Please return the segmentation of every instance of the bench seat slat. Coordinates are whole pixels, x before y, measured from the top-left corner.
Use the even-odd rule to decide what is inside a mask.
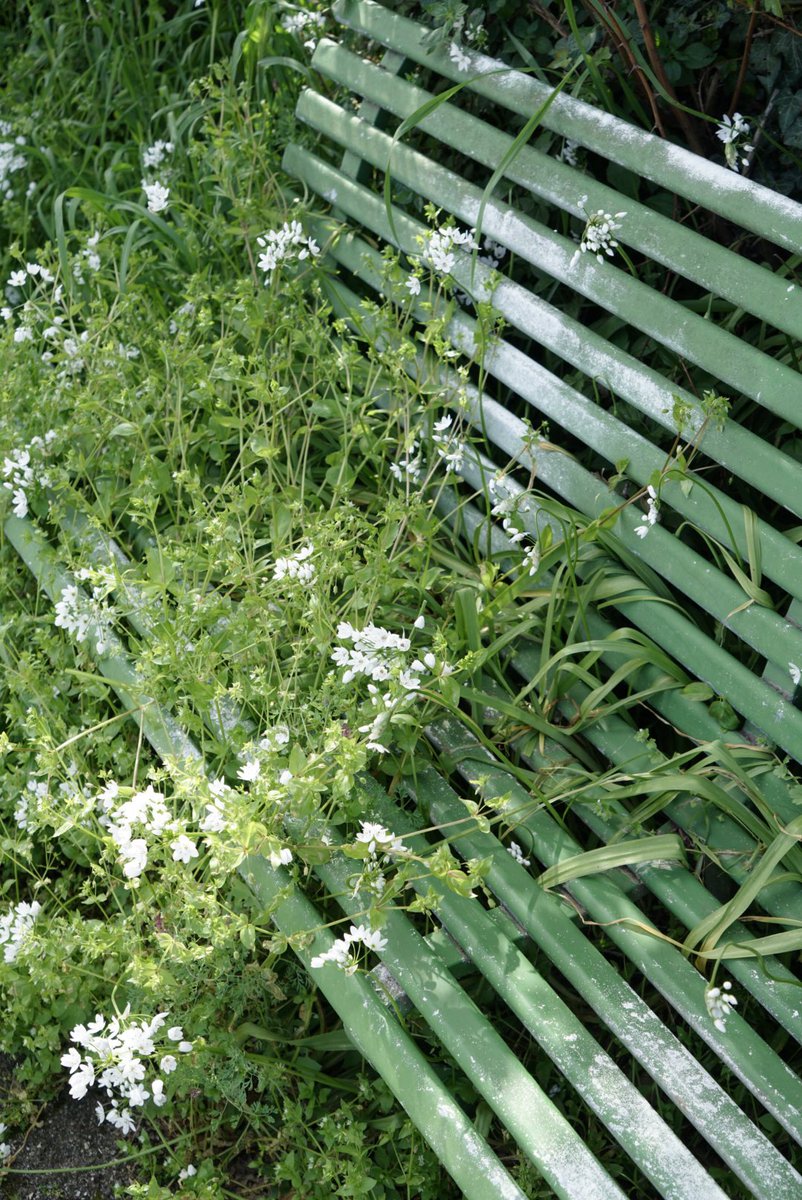
[[[465,857],[491,858],[492,866],[487,880],[495,895],[625,1047],[729,1165],[759,1196],[795,1198],[800,1176],[688,1050],[574,924],[557,897],[538,888],[527,871],[515,863],[492,835],[472,832],[461,825],[453,848]],[[446,782],[432,770],[420,771],[414,789],[423,808],[433,822],[454,829],[453,822],[465,823],[466,810]]]
[[[510,1049],[400,910],[389,910],[384,928],[388,945],[379,955],[394,977],[403,981],[403,988],[422,1016],[477,1089],[559,1196],[573,1200],[580,1194],[598,1200],[625,1200],[624,1194],[520,1063]],[[333,862],[314,867],[317,874],[347,914],[358,920],[365,910],[361,899],[354,897],[349,881],[354,868]]]
[[[737,224],[796,253],[802,248],[802,205],[696,155],[563,93],[556,97],[544,116],[543,124],[562,136],[603,154],[612,161],[728,218]],[[528,119],[551,95],[551,89],[531,76],[505,67],[501,62],[469,50],[471,69],[461,73],[445,52],[427,50],[422,43],[422,27],[370,0],[336,0],[332,11],[341,23],[458,83],[469,82],[474,92]]]
[[[432,886],[439,896],[438,915],[447,930],[600,1119],[667,1200],[696,1200],[708,1196],[724,1200],[724,1195],[682,1143],[524,955],[510,942],[501,928],[494,926],[489,914],[470,900],[454,895],[436,881],[420,879],[414,885],[422,895]],[[414,852],[425,853],[428,848],[425,838],[408,836],[414,825],[378,788],[370,787],[372,816],[405,837],[405,845]]]
[[[594,920],[605,925],[606,934],[738,1077],[794,1139],[802,1143],[802,1082],[738,1014],[733,1014],[732,1027],[724,1035],[714,1028],[705,1008],[696,970],[676,948],[639,931],[650,924],[635,904],[618,888],[609,876],[574,879],[567,887]],[[526,791],[489,757],[485,750],[452,721],[441,721],[432,732],[437,744],[443,747],[467,783],[481,771],[480,797],[510,796],[519,833],[523,825],[531,834],[532,852],[548,866],[581,852],[581,847],[544,811],[523,815],[532,802]],[[624,920],[636,923],[633,927],[619,923]],[[455,819],[453,805],[450,819]]]

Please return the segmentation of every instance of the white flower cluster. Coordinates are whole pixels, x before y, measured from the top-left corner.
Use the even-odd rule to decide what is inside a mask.
[[[47,823],[61,824],[67,816],[82,822],[95,811],[94,792],[87,786],[80,786],[73,777],[59,783],[57,793],[53,794],[47,782],[32,777],[27,780],[25,790],[18,799],[14,814],[15,823],[23,830],[32,831]],[[77,765],[73,762],[68,768],[68,775],[77,774]],[[58,688],[53,693],[58,695]]]
[[[659,502],[656,491],[650,484],[647,488],[647,511],[644,518],[644,522],[635,528],[635,532],[638,537],[645,538],[650,530],[659,520]]]
[[[144,169],[154,169],[160,167],[163,162],[174,153],[174,144],[170,141],[166,141],[158,139],[151,145],[142,149],[142,163]]]
[[[451,42],[449,49],[449,57],[456,67],[459,72],[467,72],[471,67],[471,57],[455,42]]]
[[[26,137],[19,135],[11,140],[0,140],[0,197],[6,200],[12,200],[15,195],[11,177],[27,166],[26,156],[20,152],[20,147],[26,146]],[[7,121],[0,121],[0,136],[4,139],[11,138],[14,129]]]
[[[25,448],[12,451],[9,457],[4,458],[2,471],[4,478],[3,487],[12,492],[12,510],[15,516],[22,518],[28,515],[29,507],[28,493],[33,486],[49,487],[50,483],[49,475],[36,460],[44,458],[57,435],[54,430],[49,430],[43,437],[35,436]]]
[[[451,273],[456,262],[455,247],[461,247],[467,250],[474,250],[479,248],[474,236],[475,229],[464,231],[452,226],[443,226],[428,233],[424,239],[422,255],[425,262],[438,274],[446,275]]]
[[[557,159],[573,167],[577,167],[578,163],[577,151],[579,147],[579,143],[570,139],[565,139],[563,146]]]
[[[426,664],[416,661],[408,666],[404,658],[412,646],[409,637],[396,634],[382,627],[371,624],[366,625],[362,630],[357,630],[347,622],[340,622],[337,631],[338,638],[353,643],[351,648],[337,647],[331,657],[337,666],[344,668],[343,682],[347,683],[361,675],[377,682],[383,682],[398,674],[403,686],[412,691],[420,685],[417,676],[426,671]]]
[[[389,464],[389,469],[394,478],[400,483],[404,484],[408,482],[415,483],[420,482],[423,464],[420,448],[420,444],[416,438],[409,448],[397,461]]]
[[[394,833],[388,830],[381,824],[362,821],[360,831],[356,836],[355,841],[367,847],[368,853],[361,872],[356,878],[353,890],[354,897],[363,889],[379,897],[383,894],[386,884],[384,870],[393,857],[404,852],[403,841]]]
[[[284,222],[282,229],[269,231],[262,237],[258,237],[257,242],[263,249],[258,261],[258,266],[266,274],[265,284],[269,282],[278,264],[283,261],[304,260],[310,256],[314,257],[320,254],[319,247],[313,239],[306,237],[299,221]]]
[[[157,214],[164,211],[168,208],[169,202],[170,188],[158,181],[149,182],[143,178],[141,181],[142,188],[145,193],[148,211],[153,214]]]
[[[316,573],[315,566],[309,560],[314,553],[314,547],[308,543],[293,555],[284,557],[280,557],[276,560],[274,568],[273,579],[278,581],[287,578],[305,583],[311,582],[314,578]]]
[[[86,247],[72,260],[72,270],[75,280],[80,284],[85,284],[84,267],[95,273],[101,268],[101,260],[97,250],[100,238],[100,233],[96,232],[87,239]]]
[[[24,268],[19,268],[11,272],[6,283],[7,289],[18,289],[26,285],[30,279],[38,279],[43,283],[49,284],[54,282],[55,278],[52,272],[44,266],[34,261],[27,262]]]
[[[705,1005],[715,1027],[722,1032],[726,1032],[726,1019],[737,1004],[737,1000],[731,993],[731,981],[726,981],[721,988],[717,986],[708,986],[705,990]]]
[[[424,676],[435,671],[438,665],[434,654],[430,650],[409,662],[409,656],[412,652],[411,639],[370,623],[359,631],[347,622],[341,622],[336,633],[340,639],[352,643],[351,647],[337,647],[331,657],[336,665],[343,668],[343,682],[347,683],[361,676],[368,679],[367,693],[374,712],[372,720],[359,727],[359,732],[367,735],[366,748],[382,754],[388,752],[383,740],[385,731],[400,710],[407,707],[421,688]],[[441,662],[438,673],[442,677],[452,673],[452,668]],[[419,630],[425,628],[422,614],[414,623],[414,628]],[[376,684],[387,684],[383,692]]]
[[[356,841],[367,845],[370,856],[385,856],[400,853],[403,849],[403,844],[400,838],[379,823],[367,822],[362,821],[360,831],[356,836]]]
[[[516,842],[512,841],[507,848],[507,851],[515,861],[520,865],[527,868],[530,867],[531,863],[529,859],[525,857],[521,848]]]
[[[187,326],[191,324],[191,318],[194,316],[196,309],[195,303],[188,301],[174,311],[174,316],[170,319],[168,328],[170,333],[174,335]]]
[[[173,861],[188,863],[199,855],[196,843],[184,833],[179,833],[181,826],[172,816],[165,803],[164,794],[155,791],[151,785],[126,800],[120,800],[118,784],[112,780],[98,795],[98,805],[101,811],[99,822],[107,829],[119,852],[119,860],[126,878],[138,880],[148,864],[148,836],[161,840],[165,834],[175,835],[169,843]]]
[[[502,518],[502,529],[512,544],[516,545],[521,542],[528,536],[527,531],[518,527],[514,522],[511,515],[516,506],[516,498],[508,496],[497,502],[491,509],[491,515]]]
[[[9,303],[0,307],[0,317],[14,328],[14,341],[18,343],[33,342],[42,338],[48,347],[41,352],[41,360],[46,363],[52,362],[58,353],[62,358],[62,368],[57,378],[74,375],[86,365],[81,351],[88,338],[86,330],[79,334],[71,329],[63,298],[64,294],[63,284],[55,282],[55,276],[49,268],[36,262],[30,262],[13,271],[6,282],[5,293]],[[86,249],[73,260],[72,267],[75,278],[82,283],[84,267],[95,270],[101,265],[97,249],[98,235],[92,235],[88,240]]]
[[[14,962],[31,933],[36,919],[41,910],[41,906],[38,901],[28,902],[24,901],[10,907],[8,911],[0,917],[0,944],[3,948],[4,962],[9,963]]]
[[[97,654],[104,654],[111,642],[113,614],[104,598],[108,592],[109,584],[107,579],[93,585],[91,598],[76,585],[69,585],[62,589],[60,599],[56,602],[54,624],[73,636],[78,643],[82,643],[92,634]],[[82,580],[88,579],[91,573],[84,568],[76,572],[76,577]]]
[[[459,471],[463,463],[464,453],[464,443],[449,432],[453,424],[453,417],[447,414],[434,424],[432,435],[436,453],[447,468],[455,473]]]
[[[231,790],[222,778],[209,782],[208,788],[211,798],[210,803],[206,805],[205,815],[199,823],[200,830],[205,833],[221,833],[229,829],[230,825],[226,811],[226,794]]]
[[[11,1145],[1,1140],[0,1141],[0,1161],[10,1156],[11,1152]],[[5,1123],[0,1122],[0,1140],[8,1128]]]
[[[303,34],[308,31],[312,33],[319,32],[325,24],[325,18],[322,14],[300,10],[296,12],[285,14],[281,19],[281,24],[284,30],[294,36],[298,37],[303,43],[304,47],[310,51],[314,51],[317,43],[316,37],[308,36],[304,38]]]
[[[750,126],[743,116],[736,112],[732,118],[725,114],[718,126],[716,136],[723,142],[725,157],[728,166],[737,173],[742,166],[746,166],[755,147],[743,141],[750,135]]]
[[[621,228],[620,219],[626,217],[627,212],[608,213],[599,208],[595,213],[587,215],[585,228],[581,236],[579,248],[573,256],[571,263],[572,267],[582,254],[589,252],[596,256],[599,263],[604,263],[604,255],[612,257],[619,244],[614,235]],[[582,208],[587,200],[586,195],[577,202]]]
[[[370,930],[365,925],[353,926],[342,938],[335,941],[328,951],[314,957],[311,962],[312,969],[320,968],[330,962],[350,976],[359,968],[358,948],[360,944],[370,951],[381,952],[387,947],[387,941],[379,931]]]
[[[108,1022],[100,1013],[86,1026],[80,1024],[74,1027],[70,1036],[75,1045],[61,1057],[61,1064],[70,1070],[69,1090],[73,1099],[81,1099],[94,1084],[104,1089],[112,1104],[106,1110],[100,1102],[95,1109],[98,1122],[107,1121],[126,1135],[136,1130],[131,1109],[141,1107],[150,1099],[159,1108],[167,1102],[162,1075],[170,1075],[178,1065],[173,1049],[183,1054],[191,1052],[194,1044],[186,1039],[180,1026],[170,1027],[160,1038],[161,1045],[157,1047],[157,1039],[169,1014],[165,1012],[156,1014],[150,1021],[130,1021],[130,1005],[122,1014]],[[158,1066],[153,1060],[159,1055]]]

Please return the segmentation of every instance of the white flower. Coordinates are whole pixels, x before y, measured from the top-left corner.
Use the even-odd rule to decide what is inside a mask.
[[[275,564],[273,576],[274,580],[281,580],[286,577],[306,583],[310,582],[314,579],[316,571],[313,563],[308,561],[314,552],[314,547],[308,543],[291,556],[278,558]]]
[[[163,1106],[167,1101],[167,1097],[164,1093],[164,1084],[162,1080],[157,1078],[151,1084],[153,1102],[158,1107]]]
[[[460,47],[456,42],[451,42],[449,49],[449,57],[460,72],[468,71],[471,67],[471,59]]]
[[[217,805],[206,805],[206,816],[200,821],[199,826],[200,830],[205,833],[217,833],[225,831],[228,827],[228,823],[221,808]]]
[[[173,852],[172,856],[174,861],[180,861],[187,863],[193,858],[199,857],[199,853],[195,844],[187,835],[182,835],[170,843],[170,847]]]
[[[3,948],[4,961],[8,963],[15,961],[21,950],[30,937],[36,919],[41,911],[41,906],[38,901],[28,902],[23,901],[13,906],[0,917],[0,944]]]
[[[802,671],[796,664],[789,662],[789,671],[793,685],[798,686],[802,677]]]
[[[12,508],[13,514],[19,518],[27,517],[28,509],[28,503],[26,494],[22,488],[18,488],[13,491],[12,496],[13,503]]]
[[[732,118],[725,114],[718,126],[716,135],[724,144],[725,158],[728,166],[737,173],[740,166],[746,165],[754,148],[751,144],[747,144],[742,141],[750,135],[750,125],[740,113],[735,113]]]
[[[157,182],[149,183],[142,178],[141,185],[146,195],[148,211],[153,214],[157,214],[167,209],[169,201],[170,189]]]
[[[253,782],[259,778],[261,771],[261,763],[257,760],[248,760],[237,772],[239,778],[247,782]]]
[[[635,532],[638,537],[645,538],[649,531],[659,520],[659,500],[655,489],[651,484],[647,488],[647,511],[644,519],[644,523],[636,527]]]
[[[177,1059],[171,1054],[166,1054],[160,1059],[159,1068],[163,1074],[170,1074],[177,1068]]]
[[[123,867],[123,874],[128,878],[138,878],[146,867],[148,859],[148,851],[147,842],[141,838],[136,838],[124,845],[121,849],[120,859]]]
[[[358,961],[352,948],[362,943],[367,949],[379,952],[385,949],[387,945],[386,940],[380,932],[371,930],[363,925],[356,926],[352,925],[348,933],[333,943],[329,950],[313,958],[310,965],[314,969],[318,969],[329,962],[336,966],[347,974],[352,974],[358,969]]]
[[[450,274],[456,262],[456,256],[454,248],[460,246],[468,250],[479,249],[474,237],[475,229],[464,231],[452,226],[443,226],[430,232],[424,239],[422,255],[435,272],[444,275]]]
[[[191,1052],[193,1048],[193,1043],[187,1040],[179,1041],[177,1048],[180,1053],[185,1054]]]
[[[285,847],[276,852],[269,853],[269,861],[273,867],[278,867],[284,865],[289,865],[293,859],[292,853],[289,848]]]
[[[620,219],[626,216],[627,212],[618,212],[614,215],[599,209],[595,213],[588,215],[586,224],[580,240],[579,249],[573,257],[571,266],[578,260],[580,253],[590,252],[596,256],[598,262],[604,263],[604,255],[612,257],[619,244],[614,236],[615,232],[621,228]]]
[[[420,294],[421,290],[421,281],[416,275],[409,275],[405,281],[404,285],[409,291],[412,296],[416,296]]]
[[[177,1042],[182,1040],[184,1036],[183,1029],[177,1026],[167,1029],[167,1037],[172,1041]]]
[[[274,271],[280,262],[305,259],[310,256],[315,257],[320,253],[317,243],[305,235],[299,220],[284,223],[281,229],[268,231],[264,236],[257,238],[257,244],[264,248],[259,257],[258,266],[266,275],[265,283],[269,282]]]
[[[722,1032],[726,1032],[726,1019],[731,1013],[732,1008],[737,1005],[737,1000],[731,993],[732,982],[726,981],[721,988],[714,986],[708,986],[705,990],[705,1002],[707,1010],[713,1021],[714,1026]]]
[[[159,139],[150,146],[143,150],[142,155],[143,167],[147,169],[159,167],[164,160],[174,152],[174,143]]]
[[[531,864],[529,859],[525,857],[521,848],[516,842],[510,842],[507,851],[518,864],[528,868]]]
[[[360,831],[356,836],[356,841],[367,845],[371,855],[376,855],[377,853],[388,854],[398,853],[403,850],[403,844],[400,838],[380,824],[362,821]]]
[[[196,1168],[191,1163],[188,1166],[180,1171],[178,1177],[179,1182],[183,1182],[184,1180],[197,1174]],[[196,0],[196,8],[198,4],[198,0]]]

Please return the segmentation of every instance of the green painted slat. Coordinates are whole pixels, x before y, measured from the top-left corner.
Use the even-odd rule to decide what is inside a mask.
[[[794,252],[802,248],[802,205],[730,171],[563,93],[554,100],[543,119],[544,126],[669,189]],[[474,51],[468,51],[472,69],[461,73],[445,52],[426,50],[421,39],[429,30],[369,0],[337,0],[331,9],[340,22],[459,83],[470,81],[471,90],[527,118],[549,98],[552,90],[534,78]]]
[[[476,903],[454,895],[436,881],[421,878],[413,884],[421,895],[433,887],[439,897],[437,912],[442,923],[514,1013],[666,1200],[700,1200],[708,1196],[726,1200],[725,1194],[587,1030],[524,955],[513,946],[500,928],[495,928],[489,914]],[[370,788],[372,815],[405,839],[405,848],[423,855],[431,848],[424,837],[406,837],[414,828],[408,817],[376,789]]]
[[[734,1013],[724,1034],[715,1029],[705,1009],[699,974],[675,947],[620,923],[624,919],[648,926],[650,922],[608,877],[574,879],[567,887],[595,921],[606,924],[605,935],[615,942],[638,969],[739,1078],[795,1140],[802,1142],[802,1082],[744,1020]],[[481,771],[481,784],[476,793],[486,797],[510,796],[512,805],[522,812],[531,798],[507,773],[494,764],[482,747],[453,721],[442,721],[432,728],[431,735],[446,752],[458,771],[468,781]],[[545,811],[516,817],[518,834],[524,826],[531,836],[532,852],[547,866],[580,853],[582,849]],[[530,929],[506,896],[497,891],[499,897],[521,923]],[[454,806],[447,806],[448,818],[431,814],[436,823],[456,819]],[[463,854],[461,837],[454,847]]]
[[[390,910],[383,929],[388,945],[379,955],[434,1032],[559,1197],[570,1200],[585,1196],[600,1200],[625,1200],[624,1193],[612,1180],[567,1121],[546,1096],[480,1010],[451,976],[441,958],[433,953],[400,910]],[[362,902],[354,898],[349,882],[354,867],[333,862],[315,867],[315,871],[346,913],[357,919],[365,914]]]
[[[617,240],[690,279],[714,295],[730,300],[739,309],[743,308],[796,337],[802,337],[802,306],[786,280],[673,220],[595,180],[592,176],[532,147],[524,145],[504,174],[506,178],[584,221],[585,215],[576,200],[586,194],[588,211],[627,211]],[[381,107],[403,120],[429,101],[431,94],[327,39],[320,39],[311,64],[321,74],[367,98],[376,114]],[[514,143],[514,138],[448,101],[420,121],[418,128],[494,171]],[[301,97],[305,120],[307,98]]]
[[[746,395],[786,420],[799,424],[802,377],[794,370],[639,280],[607,259],[600,265],[592,254],[577,255],[576,243],[510,208],[503,200],[488,200],[482,213],[483,190],[403,143],[393,144],[391,137],[308,89],[300,98],[296,111],[301,119],[381,169],[386,169],[392,151],[392,177],[414,191],[424,191],[426,198],[450,212],[472,228],[481,221],[482,231],[542,272],[563,283],[720,380],[736,392]],[[609,343],[608,350],[615,355],[617,348]],[[501,311],[496,292],[492,300]]]
[[[765,1200],[798,1199],[799,1175],[702,1066],[572,922],[559,899],[538,887],[527,871],[516,863],[492,835],[469,831],[463,823],[453,848],[466,857],[491,858],[492,864],[487,882],[497,897],[625,1047],[744,1182]],[[466,822],[466,810],[450,787],[432,771],[419,772],[416,783],[418,797],[445,834],[453,836],[455,827],[449,822]]]

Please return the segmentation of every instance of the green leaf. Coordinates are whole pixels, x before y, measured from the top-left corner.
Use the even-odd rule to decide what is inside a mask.
[[[553,888],[590,874],[594,874],[629,864],[659,861],[685,860],[684,846],[678,835],[668,834],[635,839],[624,843],[606,846],[565,859],[549,868],[539,876],[537,882],[546,889]]]

